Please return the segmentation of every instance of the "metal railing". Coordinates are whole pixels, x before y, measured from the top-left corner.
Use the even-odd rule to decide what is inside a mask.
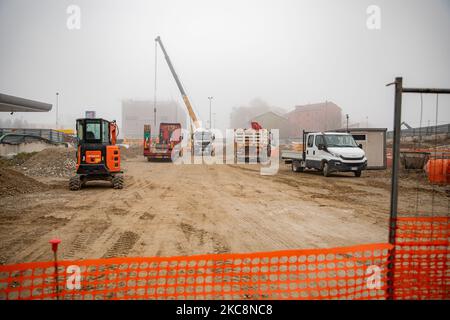
[[[0,136],[9,133],[25,134],[29,135],[38,136],[49,140],[55,143],[64,143],[68,142],[70,143],[74,143],[76,139],[72,136],[62,132],[57,131],[53,129],[34,129],[12,128],[0,128]]]
[[[433,126],[429,126],[420,128],[402,129],[401,132],[401,136],[404,137],[415,137],[424,136],[441,135],[445,134],[450,137],[450,124],[442,124],[444,125]],[[392,138],[393,136],[393,131],[389,131],[388,133],[387,131],[387,138]]]

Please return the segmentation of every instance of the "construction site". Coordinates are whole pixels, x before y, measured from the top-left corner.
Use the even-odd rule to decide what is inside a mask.
[[[429,86],[426,78],[420,78],[421,87],[410,87],[408,78],[397,77],[378,84],[391,98],[388,107],[389,120],[385,127],[349,121],[346,107],[327,99],[317,103],[296,103],[292,110],[272,107],[256,99],[246,107],[233,108],[229,115],[230,127],[225,130],[217,126],[211,110],[214,98],[208,95],[209,117],[196,106],[180,78],[193,79],[178,70],[189,70],[184,59],[172,60],[168,53],[190,49],[166,47],[161,36],[154,35],[154,89],[145,100],[122,99],[122,116],[109,117],[94,107],[79,108],[73,125],[58,125],[58,92],[56,104],[0,93],[0,110],[2,119],[20,114],[48,114],[56,110],[56,125],[52,128],[0,125],[0,300],[33,299],[76,299],[89,300],[132,299],[222,300],[301,299],[449,299],[450,272],[448,251],[450,234],[450,122],[447,99],[450,90],[444,86]],[[164,84],[159,73],[166,72],[178,98],[157,97]],[[417,114],[408,109],[413,104],[419,107]]]
[[[176,166],[170,163],[148,163],[138,148],[124,151],[123,169],[126,174],[124,190],[112,190],[103,182],[95,182],[75,194],[68,189],[67,182],[75,169],[75,150],[58,149],[41,151],[23,163],[1,167],[1,183],[2,199],[0,262],[4,264],[52,260],[52,253],[47,244],[50,239],[56,237],[62,240],[60,258],[69,260],[76,259],[136,256],[174,256],[223,253],[258,252],[290,249],[322,248],[384,242],[387,236],[390,187],[390,170],[366,172],[357,182],[349,173],[326,177],[317,172],[310,172],[298,175],[287,165],[282,166],[276,176],[260,176],[258,165],[188,165]],[[448,186],[431,186],[425,174],[404,172],[400,185],[399,211],[406,215],[417,210],[427,215],[437,212],[447,212],[449,204]],[[56,157],[59,167],[53,167]],[[196,190],[203,190],[201,196]]]

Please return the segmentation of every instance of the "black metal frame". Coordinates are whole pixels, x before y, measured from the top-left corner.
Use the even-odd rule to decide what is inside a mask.
[[[307,131],[303,130],[302,141],[303,139],[303,145],[302,150],[303,148],[302,155],[303,161],[306,161],[306,136],[311,133],[312,133],[311,131]]]
[[[392,169],[391,190],[390,211],[389,226],[389,243],[394,245],[393,251],[395,248],[395,243],[397,224],[398,196],[398,187],[399,173],[398,175],[400,156],[401,119],[402,105],[402,94],[405,93],[434,94],[450,94],[450,89],[428,88],[403,88],[403,77],[396,77],[394,82],[387,85],[388,86],[395,84],[395,95],[394,118],[393,145],[393,156]],[[388,299],[393,299],[393,281],[394,279],[392,270],[393,266],[392,260],[389,265],[388,280],[389,285],[388,288]]]

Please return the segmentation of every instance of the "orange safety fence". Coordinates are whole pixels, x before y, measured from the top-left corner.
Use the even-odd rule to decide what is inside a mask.
[[[449,217],[427,217],[415,218],[403,217],[397,219],[395,246],[388,244],[374,244],[328,249],[294,250],[259,253],[204,255],[185,257],[121,258],[58,262],[57,275],[53,261],[0,266],[0,300],[11,299],[205,299],[386,299],[391,291],[393,299],[450,299],[449,244]],[[388,267],[391,262],[393,277],[388,291]]]
[[[385,299],[387,290],[387,266],[392,245],[386,244],[371,244],[348,247],[327,249],[297,250],[257,253],[206,255],[184,257],[120,258],[58,262],[57,281],[53,262],[32,263],[4,266],[0,266],[0,299],[189,299],[380,299]],[[56,282],[60,285],[56,289]]]
[[[396,237],[394,261],[393,299],[450,299],[450,275],[449,242],[450,232],[449,217],[435,217],[411,218],[403,217],[397,219]]]

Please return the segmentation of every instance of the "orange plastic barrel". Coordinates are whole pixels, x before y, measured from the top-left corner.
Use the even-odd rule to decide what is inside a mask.
[[[450,181],[450,163],[449,159],[432,159],[430,160],[429,160],[426,166],[426,170],[428,175],[428,178],[431,183],[449,183]]]

